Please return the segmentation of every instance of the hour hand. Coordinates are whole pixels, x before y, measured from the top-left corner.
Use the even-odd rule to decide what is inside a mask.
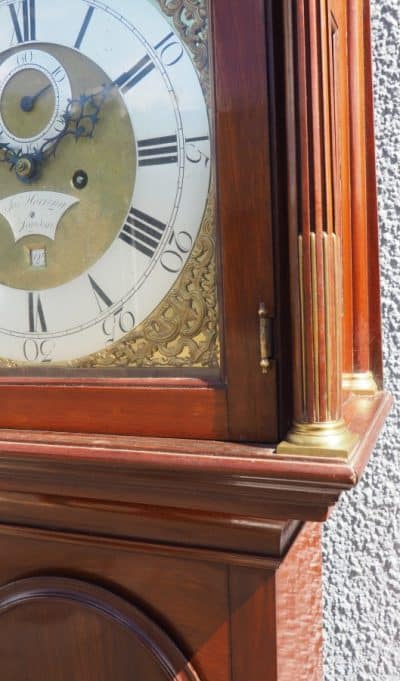
[[[95,128],[100,119],[99,115],[101,108],[116,84],[112,83],[100,87],[90,92],[81,94],[79,97],[69,100],[67,108],[62,117],[64,124],[61,130],[55,135],[45,139],[41,145],[30,153],[24,153],[20,150],[15,150],[8,144],[0,144],[0,162],[8,163],[10,170],[15,170],[16,176],[21,182],[30,184],[39,178],[42,166],[49,157],[55,156],[58,146],[64,138],[72,136],[76,140],[87,137],[93,137]],[[27,95],[21,99],[20,105],[24,110],[29,111],[33,108],[35,100],[42,95],[48,86],[31,97]]]
[[[71,134],[77,139],[84,137],[92,137],[96,126],[100,119],[99,114],[104,103],[108,98],[114,86],[113,82],[108,85],[103,85],[89,92],[81,94],[80,96],[69,101],[66,111],[63,117],[66,124],[67,134]],[[63,132],[60,135],[65,136]]]
[[[64,125],[57,135],[47,138],[36,153],[44,160],[49,157],[55,155],[58,146],[63,139],[67,137],[73,137],[77,141],[82,138],[93,137],[95,128],[100,119],[99,114],[104,100],[107,96],[106,91],[106,85],[98,91],[88,94],[83,94],[76,98],[70,100],[66,110],[62,117]]]

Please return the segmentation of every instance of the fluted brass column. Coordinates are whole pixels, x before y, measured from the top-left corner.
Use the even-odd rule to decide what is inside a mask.
[[[314,455],[347,458],[358,438],[348,430],[342,416],[342,327],[343,305],[342,240],[340,221],[337,216],[338,190],[340,183],[334,171],[334,155],[337,151],[335,133],[335,97],[337,93],[334,75],[335,50],[339,49],[336,32],[337,25],[328,12],[326,4],[317,0],[301,0],[287,5],[286,28],[288,39],[286,47],[287,57],[288,105],[287,124],[289,149],[289,186],[299,188],[293,195],[289,209],[291,294],[292,298],[294,413],[293,425],[285,440],[278,446],[278,454]],[[291,73],[298,87],[290,91]],[[296,52],[291,51],[294,43]]]

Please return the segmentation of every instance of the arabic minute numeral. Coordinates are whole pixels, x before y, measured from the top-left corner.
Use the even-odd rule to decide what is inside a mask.
[[[33,59],[33,53],[30,49],[25,51],[21,52],[17,55],[17,64],[20,66],[27,66],[32,63]]]
[[[155,46],[155,50],[159,51],[161,60],[164,66],[171,67],[178,63],[183,56],[184,52],[183,46],[176,38],[173,32],[170,32],[166,37]]]
[[[117,333],[121,332],[125,334],[133,330],[135,323],[135,318],[132,312],[120,308],[111,315],[105,319],[102,325],[102,330],[107,339],[107,344],[111,344],[115,342]]]
[[[122,94],[125,94],[142,80],[155,69],[155,65],[148,54],[147,54],[128,70],[122,73],[113,81],[116,86],[120,88]],[[160,55],[160,59],[165,66],[170,67],[178,63],[184,54],[183,46],[175,39],[174,33],[170,32],[160,42],[156,44],[154,48]]]
[[[167,249],[162,254],[160,258],[160,262],[163,268],[168,272],[176,274],[181,270],[184,264],[186,255],[191,251],[193,244],[193,237],[187,232],[183,230],[175,234],[174,231],[169,240]]]
[[[66,74],[64,69],[60,66],[59,66],[51,72],[56,82],[60,83],[64,81],[66,77]]]
[[[204,142],[209,140],[209,136],[201,136],[199,137],[185,138],[185,143],[186,159],[192,163],[197,164],[203,161],[205,167],[207,167],[211,158],[199,148],[199,143]]]
[[[54,129],[57,134],[63,132],[66,128],[66,120],[63,115],[57,117],[54,123]]]
[[[51,340],[47,340],[39,341],[31,338],[25,340],[23,346],[23,353],[26,361],[31,362],[36,362],[47,363],[52,361],[55,348],[55,342]]]

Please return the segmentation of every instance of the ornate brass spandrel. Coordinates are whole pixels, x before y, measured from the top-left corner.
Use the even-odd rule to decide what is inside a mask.
[[[3,369],[16,369],[21,366],[21,364],[12,360],[11,360],[4,358],[0,358],[0,368]]]
[[[198,71],[208,70],[208,10],[206,0],[157,0],[160,7],[164,14],[172,18],[174,26],[186,44],[192,54],[194,62]]]
[[[215,254],[215,201],[211,193],[201,230],[189,259],[178,281],[154,312],[139,326],[121,341],[103,351],[97,352],[85,359],[71,362],[70,366],[83,368],[154,367],[218,368],[220,352],[219,346]]]

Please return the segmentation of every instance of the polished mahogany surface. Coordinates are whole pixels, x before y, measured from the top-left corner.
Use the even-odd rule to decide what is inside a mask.
[[[231,562],[228,555],[210,556],[200,552],[190,559],[160,546],[138,547],[130,541],[111,542],[101,538],[39,530],[0,527],[0,585],[0,650],[2,658],[2,680],[9,681],[92,680],[110,681],[118,676],[122,681],[138,679],[189,681],[229,681],[233,676],[241,681],[257,680],[261,674],[266,681],[291,681],[295,659],[299,679],[309,680],[302,672],[314,669],[313,679],[320,680],[320,615],[321,607],[319,526],[306,525],[286,557],[247,567]],[[305,576],[302,561],[306,547],[312,553],[314,590],[305,579],[298,583],[299,572]],[[296,639],[298,651],[292,648]]]
[[[8,681],[22,681],[27,678],[57,679],[61,681],[107,681],[117,678],[123,681],[144,678],[154,681],[198,681],[198,677],[184,656],[162,630],[139,610],[109,591],[75,579],[47,577],[37,577],[12,583],[0,589],[0,650],[2,662],[2,678]]]
[[[219,245],[218,273],[221,295],[222,369],[218,377],[213,369],[208,377],[203,370],[196,379],[155,370],[152,378],[73,377],[71,371],[57,378],[15,376],[9,371],[0,380],[0,399],[3,405],[0,416],[0,428],[29,428],[58,431],[133,434],[148,436],[200,438],[253,441],[276,441],[278,437],[277,372],[274,363],[266,376],[261,372],[258,310],[261,302],[265,303],[271,316],[275,314],[274,274],[270,188],[269,111],[266,69],[268,40],[273,27],[266,23],[264,2],[236,3],[234,8],[229,0],[210,2],[210,15],[214,92],[216,171],[218,208],[217,222]]]
[[[275,443],[284,438],[293,420],[315,423],[342,418],[342,373],[373,371],[376,385],[381,388],[378,255],[374,161],[368,2],[335,0],[292,2],[288,0],[240,3],[219,0],[209,3],[212,57],[219,253],[217,267],[221,294],[220,305],[222,371],[192,377],[157,373],[151,377],[87,378],[80,376],[12,376],[12,369],[0,378],[0,427],[59,431]],[[261,373],[259,304],[264,304],[272,320],[273,356],[268,373]]]
[[[372,133],[371,76],[368,3],[361,0],[256,0],[249,2],[211,0],[220,241],[220,283],[222,287],[223,365],[221,378],[160,378],[86,382],[80,379],[1,378],[0,387],[0,632],[1,681],[161,681],[168,679],[187,681],[322,681],[321,644],[321,558],[320,525],[343,492],[358,482],[392,403],[389,395],[381,391],[378,264]],[[331,417],[346,427],[356,443],[346,459],[328,451],[276,453],[294,419],[313,426]],[[260,373],[258,308],[263,301],[274,318],[274,357],[269,374]],[[342,390],[342,372],[372,372],[377,391],[365,395]],[[344,308],[338,296],[343,271]]]

